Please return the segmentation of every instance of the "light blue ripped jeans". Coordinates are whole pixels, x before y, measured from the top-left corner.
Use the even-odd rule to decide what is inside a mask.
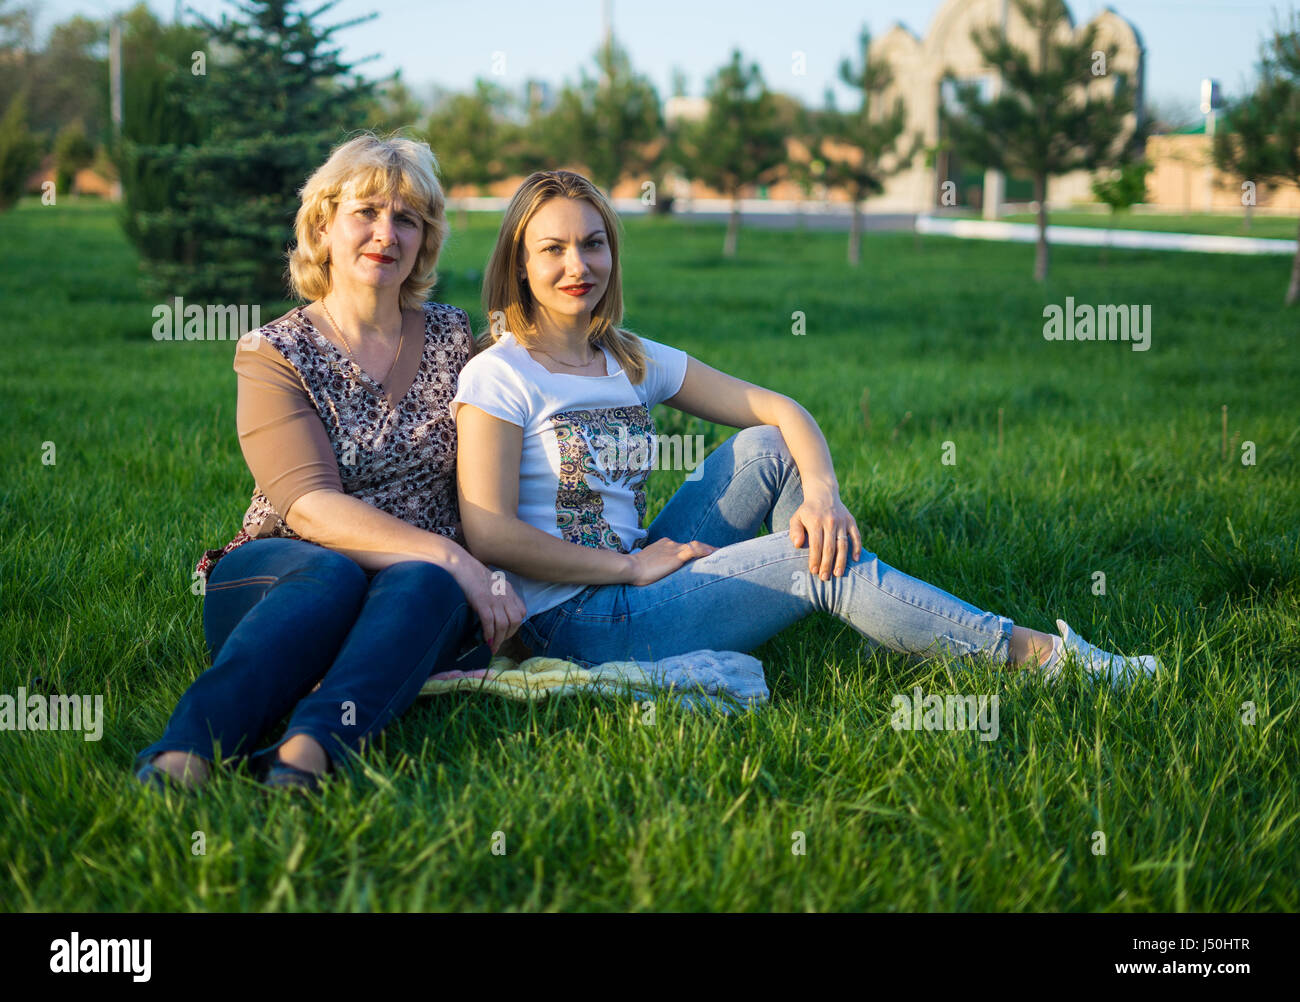
[[[651,525],[642,547],[664,537],[680,542],[698,540],[719,548],[649,585],[595,585],[522,623],[520,637],[536,654],[598,663],[620,660],[654,660],[704,649],[747,652],[817,610],[832,614],[875,643],[918,656],[946,653],[957,656],[984,654],[1005,665],[1013,626],[1008,618],[981,610],[942,590],[892,568],[864,548],[857,562],[850,553],[843,576],[824,581],[808,573],[809,551],[790,544],[788,521],[803,501],[798,470],[778,427],[759,426],[739,431],[712,453],[700,468],[698,480],[684,482]],[[755,539],[760,525],[781,530]]]

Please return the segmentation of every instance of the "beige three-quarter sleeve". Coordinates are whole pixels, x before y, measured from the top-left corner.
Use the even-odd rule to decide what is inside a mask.
[[[297,499],[313,490],[328,489],[343,492],[336,458],[323,422],[311,402],[295,369],[263,338],[250,347],[241,342],[235,354],[234,368],[238,376],[237,426],[241,450],[257,484],[282,518]]]

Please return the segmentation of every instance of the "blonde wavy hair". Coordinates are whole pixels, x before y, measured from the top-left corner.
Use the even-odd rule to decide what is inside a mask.
[[[646,353],[636,334],[618,327],[623,317],[618,215],[605,195],[588,179],[570,170],[537,171],[524,180],[508,204],[495,246],[487,264],[482,290],[482,305],[490,327],[480,338],[481,345],[494,342],[508,330],[524,348],[536,345],[535,301],[521,276],[525,227],[542,206],[554,197],[586,201],[594,207],[603,220],[611,256],[611,269],[606,290],[593,309],[587,339],[592,348],[604,347],[613,354],[632,384],[640,384],[645,379]]]
[[[329,250],[318,230],[331,223],[343,197],[399,199],[424,221],[423,239],[414,264],[398,295],[401,309],[421,307],[436,282],[436,262],[448,232],[445,210],[445,196],[437,176],[438,164],[428,144],[391,134],[383,138],[368,130],[336,147],[300,190],[300,205],[295,218],[296,245],[288,254],[287,281],[294,295],[303,300],[319,300],[331,289]]]

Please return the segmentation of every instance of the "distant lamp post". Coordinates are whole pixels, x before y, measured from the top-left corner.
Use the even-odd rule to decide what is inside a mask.
[[[120,143],[123,131],[122,41],[122,24],[120,16],[115,16],[110,24],[109,41],[110,101],[110,111],[115,143]],[[119,202],[123,196],[120,177],[112,182],[111,199]]]
[[[116,17],[110,22],[109,37],[110,103],[111,118],[115,134],[120,136],[123,122],[122,79],[121,19]]]
[[[1212,143],[1216,128],[1217,111],[1224,106],[1224,102],[1219,82],[1210,78],[1204,78],[1201,83],[1201,92],[1200,111],[1205,117],[1205,131],[1207,142]],[[1207,161],[1205,172],[1205,211],[1213,211],[1214,171],[1212,156]]]
[[[1206,134],[1212,137],[1215,133],[1216,112],[1224,106],[1222,94],[1219,81],[1208,78],[1204,78],[1201,83],[1201,95],[1200,110],[1202,114],[1206,116]]]

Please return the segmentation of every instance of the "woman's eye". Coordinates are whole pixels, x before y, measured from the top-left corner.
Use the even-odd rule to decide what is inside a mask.
[[[603,246],[603,241],[599,238],[594,238],[588,242],[588,246],[596,247]]]
[[[549,253],[555,251],[560,251],[563,249],[558,245],[551,245],[545,248],[545,252]]]

